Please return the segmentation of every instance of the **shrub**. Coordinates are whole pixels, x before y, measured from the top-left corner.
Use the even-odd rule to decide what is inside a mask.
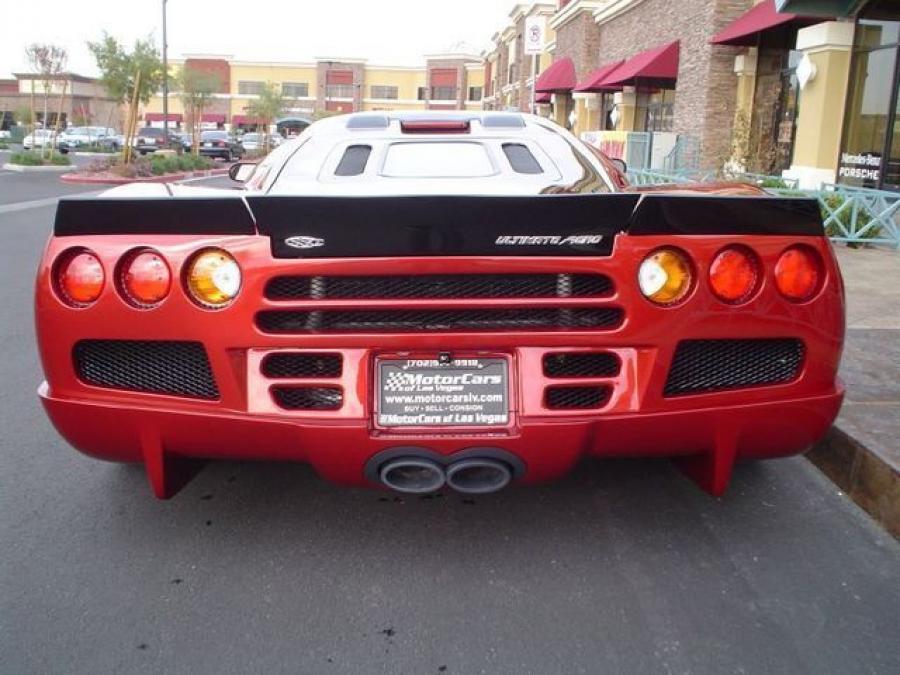
[[[2,140],[0,140],[0,150],[8,150],[9,148],[9,144]]]
[[[50,164],[58,166],[66,166],[71,165],[71,160],[67,156],[59,154],[54,154],[50,159]]]
[[[836,212],[846,202],[846,197],[838,192],[823,197],[823,201],[832,212]],[[857,232],[873,221],[872,215],[861,202],[858,207],[857,220]],[[849,230],[853,214],[853,206],[849,205],[836,216],[841,225]],[[845,236],[838,225],[833,222],[828,222],[826,228],[826,235],[831,236]],[[859,236],[864,239],[871,239],[879,237],[882,229],[876,225]],[[822,206],[822,217],[827,220],[830,216],[827,210]]]
[[[25,166],[42,166],[44,162],[40,155],[31,152],[24,151],[13,153],[10,158],[10,163],[13,164]]]

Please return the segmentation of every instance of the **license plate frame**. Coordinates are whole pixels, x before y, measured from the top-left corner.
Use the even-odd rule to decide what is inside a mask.
[[[509,426],[512,409],[509,359],[503,355],[478,356],[453,356],[448,363],[441,363],[437,356],[411,357],[387,357],[375,359],[374,422],[376,427],[397,430],[422,428],[431,429],[443,427],[456,429],[469,428],[501,429]],[[416,397],[406,401],[402,397]]]

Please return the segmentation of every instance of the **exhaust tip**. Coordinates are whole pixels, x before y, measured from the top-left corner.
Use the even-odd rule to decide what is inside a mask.
[[[458,492],[470,494],[485,494],[498,491],[506,487],[513,477],[510,468],[503,462],[491,459],[482,459],[474,458],[457,461],[449,466],[446,475],[446,481],[448,485]]]
[[[422,458],[397,458],[384,464],[379,471],[379,476],[382,483],[395,491],[412,494],[425,494],[439,490],[444,484],[446,479],[442,467],[434,461]]]

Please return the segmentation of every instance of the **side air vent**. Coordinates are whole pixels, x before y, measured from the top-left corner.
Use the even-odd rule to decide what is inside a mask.
[[[797,377],[803,362],[805,349],[802,341],[795,339],[724,339],[720,340],[686,340],[678,344],[663,394],[670,396],[710,392],[747,387],[788,383]]]
[[[610,388],[603,386],[560,386],[558,387],[548,387],[545,391],[545,407],[549,409],[560,410],[585,409],[596,409],[602,407],[608,400],[610,396]]]
[[[621,368],[619,359],[615,354],[607,352],[588,353],[584,352],[573,352],[569,353],[556,353],[546,354],[543,359],[543,369],[545,377],[554,378],[599,378],[612,377],[617,376]]]
[[[212,400],[218,398],[219,394],[204,346],[200,342],[180,341],[118,340],[84,340],[77,343],[73,350],[74,368],[79,379],[93,386],[132,391]]]
[[[271,391],[275,402],[282,408],[289,410],[338,410],[343,404],[343,391],[337,387],[307,387],[285,386],[283,387],[273,387]]]
[[[340,377],[342,373],[342,359],[340,354],[316,353],[279,353],[266,356],[261,365],[261,371],[264,376],[271,379],[304,378],[333,378]]]

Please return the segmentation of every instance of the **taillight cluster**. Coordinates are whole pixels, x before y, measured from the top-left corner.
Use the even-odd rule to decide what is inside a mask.
[[[171,292],[173,275],[170,265],[161,253],[149,248],[139,248],[128,252],[119,259],[112,276],[117,293],[129,305],[142,309],[151,309],[161,304]],[[223,249],[209,248],[198,251],[188,259],[184,266],[182,277],[185,291],[194,302],[204,308],[217,309],[227,306],[239,293],[241,286],[241,270],[233,256]],[[63,253],[57,260],[53,273],[53,284],[58,297],[69,306],[79,308],[88,307],[100,297],[106,284],[107,274],[99,257],[87,249],[73,248]]]
[[[661,247],[645,257],[638,270],[638,285],[644,296],[654,303],[663,306],[674,306],[686,298],[696,283],[695,267],[686,252],[673,247]],[[726,304],[739,305],[751,300],[762,285],[765,275],[763,264],[753,250],[743,245],[732,245],[724,248],[715,255],[709,267],[707,281],[710,290],[715,297]],[[782,296],[793,303],[809,301],[820,289],[824,274],[821,258],[815,250],[805,245],[794,245],[782,252],[774,267],[774,285]]]

